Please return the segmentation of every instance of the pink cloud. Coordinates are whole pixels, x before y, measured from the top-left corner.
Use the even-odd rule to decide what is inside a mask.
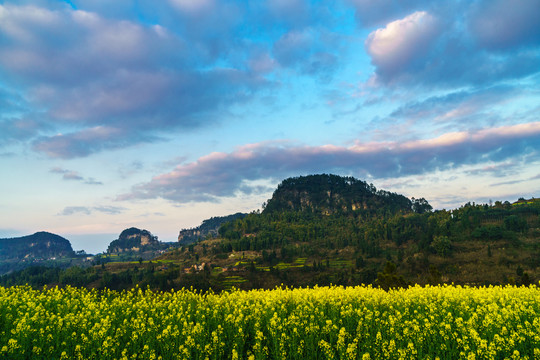
[[[315,146],[302,146],[284,142],[268,142],[245,145],[230,153],[211,153],[191,163],[178,165],[173,171],[155,177],[149,182],[135,187],[131,193],[119,197],[123,200],[135,198],[155,198],[159,197],[182,203],[194,201],[219,201],[220,197],[234,196],[237,192],[244,191],[247,181],[266,179],[278,181],[286,177],[325,172],[335,172],[367,177],[388,178],[428,173],[440,169],[446,169],[466,164],[480,163],[488,160],[492,157],[509,159],[521,156],[540,146],[540,122],[534,122],[468,132],[451,132],[432,139],[425,139],[403,142],[374,142],[365,144],[359,143],[349,147],[331,145]]]

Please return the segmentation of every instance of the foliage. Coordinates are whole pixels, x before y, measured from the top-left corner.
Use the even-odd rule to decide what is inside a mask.
[[[306,289],[276,289],[271,291],[227,292],[220,295],[199,293],[186,290],[175,292],[154,292],[138,288],[125,292],[85,290],[76,288],[32,290],[28,287],[0,288],[0,357],[8,359],[304,359],[471,359],[540,358],[540,290],[536,287],[499,287],[477,288],[454,286],[421,287],[417,286],[388,292],[370,287],[334,287]]]
[[[435,250],[440,256],[445,256],[449,254],[451,249],[451,242],[448,236],[442,235],[440,236],[434,236],[434,239],[432,243],[432,246]]]
[[[228,222],[234,221],[234,220],[243,218],[248,214],[242,213],[236,213],[231,215],[219,217],[213,217],[209,219],[203,220],[202,224],[198,227],[190,229],[182,229],[179,234],[178,241],[183,245],[188,245],[197,241],[208,237],[212,237],[216,236],[221,225]]]
[[[422,198],[418,199],[412,198],[412,210],[417,213],[421,214],[432,211],[432,207],[428,202],[426,199]]]
[[[377,189],[372,185],[352,177],[344,177],[333,175],[322,174],[288,178],[279,184],[272,197],[267,203],[263,212],[267,213],[286,211],[306,211],[325,214],[350,212],[362,208],[369,208],[382,207],[393,212],[402,211],[410,211],[412,204],[411,200],[401,195]]]

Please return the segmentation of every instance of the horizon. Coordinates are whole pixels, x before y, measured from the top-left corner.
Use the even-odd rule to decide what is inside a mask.
[[[458,2],[435,3],[422,0],[408,2],[352,0],[329,1],[269,0],[263,2],[170,0],[159,2],[124,0],[116,2],[77,0],[0,0],[0,163],[4,171],[0,181],[3,195],[0,204],[0,238],[17,237],[45,231],[77,239],[77,249],[96,248],[109,236],[132,226],[150,231],[162,241],[175,241],[180,229],[198,227],[205,218],[259,210],[280,182],[287,177],[323,173],[351,176],[385,190],[428,200],[434,209],[453,209],[469,202],[510,201],[538,196],[540,187],[540,29],[538,0]]]
[[[108,245],[119,237],[120,233],[127,229],[123,229],[117,234],[86,234],[82,235],[72,234],[65,235],[57,234],[68,240],[71,244],[74,251],[84,250],[88,255],[95,255],[107,252]],[[508,201],[512,203],[520,200],[513,201],[496,199],[498,200],[489,199],[489,205],[498,201],[502,203]],[[158,241],[163,242],[178,242],[177,238],[170,240],[163,240],[158,237]],[[202,220],[201,223],[188,228],[179,229],[178,232],[188,229],[200,227],[198,226],[202,225]],[[454,208],[452,209],[433,209],[433,211],[444,210],[452,211],[458,208]],[[141,228],[138,230],[148,230],[153,236],[157,235],[150,230]],[[31,234],[23,234],[16,236],[32,235],[40,231],[37,231]],[[488,203],[479,203],[475,205],[483,205]],[[208,216],[205,220],[212,218],[214,216]],[[377,188],[377,190],[386,190]],[[467,205],[463,204],[459,207]],[[0,239],[4,238],[2,235]],[[536,197],[532,197],[533,200]],[[473,206],[474,202],[472,202]]]

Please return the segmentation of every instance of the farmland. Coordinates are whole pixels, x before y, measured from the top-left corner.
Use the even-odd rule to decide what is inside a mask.
[[[477,288],[445,285],[432,287],[415,286],[404,289],[386,291],[368,286],[347,287],[277,288],[273,290],[231,291],[214,294],[187,290],[160,292],[137,288],[128,291],[90,290],[70,287],[34,290],[26,286],[0,288],[0,357],[11,359],[227,359],[375,359],[381,358],[428,359],[469,359],[540,358],[540,291],[538,287],[494,286]]]

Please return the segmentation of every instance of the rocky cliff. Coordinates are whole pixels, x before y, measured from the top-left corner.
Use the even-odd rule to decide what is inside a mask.
[[[111,242],[107,250],[107,253],[136,252],[156,249],[160,247],[160,243],[158,240],[157,236],[153,236],[149,231],[132,227],[123,231],[119,236],[119,238]]]

